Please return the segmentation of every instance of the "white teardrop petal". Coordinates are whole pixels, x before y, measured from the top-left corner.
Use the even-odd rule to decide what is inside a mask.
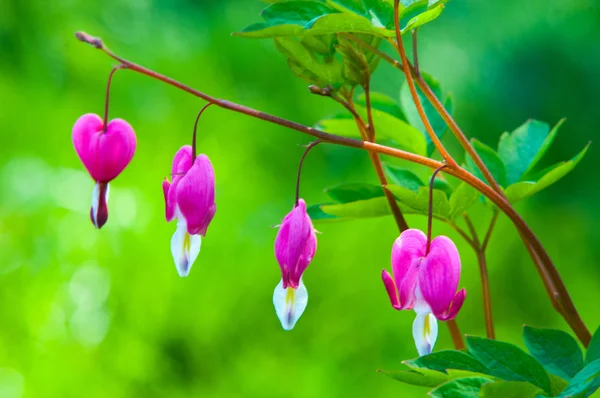
[[[188,233],[186,223],[180,219],[177,224],[177,228],[171,239],[171,249],[174,261],[178,272],[181,277],[186,277],[189,273],[192,266],[199,254],[201,246],[201,235],[192,235]]]
[[[273,300],[274,306],[278,317],[284,330],[291,330],[305,310],[307,305],[308,297],[307,290],[301,279],[297,289],[290,287],[283,289],[283,279],[276,287],[274,291]]]
[[[418,312],[413,324],[413,336],[417,350],[420,356],[426,355],[431,353],[434,347],[438,334],[438,329],[437,320],[432,313]]]

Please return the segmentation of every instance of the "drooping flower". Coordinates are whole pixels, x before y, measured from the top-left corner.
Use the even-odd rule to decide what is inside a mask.
[[[206,235],[207,229],[216,212],[215,195],[215,177],[212,165],[208,157],[202,153],[193,160],[192,156],[192,147],[185,145],[175,155],[172,166],[172,183],[165,179],[162,184],[166,207],[166,220],[170,222],[177,217],[177,228],[171,240],[171,249],[177,270],[181,277],[187,276],[200,251],[202,237]]]
[[[393,307],[398,310],[407,310],[414,309],[417,315],[413,325],[413,335],[418,352],[421,356],[431,353],[437,338],[437,320],[444,321],[454,319],[462,306],[466,296],[466,290],[462,289],[457,292],[461,269],[460,257],[457,248],[451,240],[444,236],[439,236],[432,240],[429,251],[427,252],[427,237],[422,231],[414,229],[405,230],[396,240],[392,250],[392,264],[393,278],[385,268],[382,273],[383,281]]]
[[[108,212],[109,182],[116,178],[130,162],[136,150],[136,138],[134,130],[127,122],[121,119],[113,119],[105,126],[102,118],[95,114],[85,114],[74,123],[72,134],[72,142],[79,157],[91,176],[96,182],[93,192],[90,217],[96,228],[101,228],[106,222],[108,218]]]
[[[284,329],[291,330],[306,308],[308,299],[308,294],[302,279],[302,275],[312,260],[316,251],[317,243],[315,231],[310,218],[307,212],[306,205],[303,199],[299,199],[298,204],[286,215],[281,224],[275,242],[275,255],[281,269],[282,277],[274,292],[273,301],[277,315]]]

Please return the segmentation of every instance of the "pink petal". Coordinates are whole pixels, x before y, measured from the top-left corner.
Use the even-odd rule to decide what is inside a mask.
[[[392,253],[392,269],[396,285],[398,290],[401,307],[403,309],[411,309],[415,301],[414,291],[417,283],[419,271],[418,267],[422,258],[425,254],[427,239],[426,235],[422,231],[415,229],[408,229],[401,234],[396,240],[393,246]]]
[[[163,191],[165,203],[165,215],[167,222],[169,222],[174,218],[175,212],[175,205],[173,202],[169,201],[169,192],[171,185],[171,184],[166,177],[162,184]]]
[[[192,148],[188,145],[184,145],[177,151],[174,157],[172,164],[172,180],[177,176],[181,177],[192,167]]]
[[[424,299],[429,305],[436,317],[441,316],[448,311],[451,304],[454,298],[460,277],[461,266],[459,254],[457,249],[453,242],[448,238],[444,236],[438,236],[432,241],[430,251],[420,265],[419,280],[419,286]]]
[[[118,176],[130,162],[135,152],[136,146],[136,137],[134,131],[128,123],[121,119],[115,119],[109,122],[104,133],[102,119],[94,114],[87,114],[80,117],[76,122],[73,128],[72,137],[73,143],[77,153],[86,168],[94,180],[101,182],[109,182]]]
[[[311,220],[306,211],[306,204],[301,198],[298,203],[284,219],[275,241],[275,254],[282,270],[282,277],[285,289],[288,285],[297,288],[300,277],[312,259],[316,250],[316,238]]]
[[[177,205],[182,215],[185,219],[187,223],[187,230],[191,235],[199,234],[203,236],[216,211],[215,200],[215,179],[213,167],[207,155],[201,154],[195,160],[192,166],[178,184],[177,188]]]
[[[457,292],[451,304],[449,311],[436,317],[440,320],[443,321],[454,319],[461,308],[463,304],[466,297],[466,291],[464,288]]]
[[[387,293],[389,297],[391,303],[394,308],[400,310],[401,308],[400,303],[398,299],[398,295],[397,291],[396,286],[392,277],[387,270],[384,269],[382,272],[382,279]]]

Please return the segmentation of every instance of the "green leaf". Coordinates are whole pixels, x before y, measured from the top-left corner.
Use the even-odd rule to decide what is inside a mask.
[[[548,375],[542,366],[532,357],[519,348],[511,344],[490,339],[471,336],[467,336],[466,340],[468,349],[474,357],[490,369],[492,375],[510,381],[524,381],[529,382],[541,388],[547,392],[551,392],[550,381]]]
[[[569,382],[556,375],[550,373],[547,375],[549,375],[551,386],[551,394],[552,396],[556,396],[560,394],[567,386]]]
[[[420,131],[426,139],[428,151],[428,154],[431,154],[435,148],[422,122],[413,100],[408,84],[405,81],[400,92],[400,104],[409,123]],[[434,131],[440,139],[448,129],[444,121],[419,88],[417,87],[418,96],[423,106],[425,112],[431,124]],[[444,104],[449,113],[452,113],[452,103],[450,97],[443,92],[438,81],[430,75],[423,73],[423,77],[434,93]]]
[[[570,383],[564,391],[558,397],[587,397],[596,391],[600,385],[600,358],[591,362],[587,365],[578,373],[573,377]]]
[[[493,149],[476,139],[472,139],[471,142],[475,150],[494,178],[500,186],[506,186],[506,169],[504,163]],[[466,166],[468,170],[480,179],[486,183],[486,180],[481,172],[477,167],[471,157],[467,155],[466,158]]]
[[[372,108],[386,113],[397,118],[403,120],[407,120],[402,110],[398,104],[390,97],[384,94],[376,92],[371,92],[370,95],[371,106]],[[354,102],[364,108],[366,107],[366,99],[365,94],[360,94]]]
[[[405,169],[392,165],[384,163],[384,167],[386,174],[389,178],[394,184],[408,189],[417,193],[420,188],[425,186],[419,177],[409,170]]]
[[[384,196],[384,192],[381,186],[373,185],[375,184],[359,183],[353,183],[351,184],[344,184],[331,188],[326,189],[326,191],[333,200],[339,203],[345,203],[375,198]]]
[[[400,203],[413,210],[417,214],[427,215],[429,207],[429,189],[426,187],[421,187],[416,193],[407,188],[396,185],[388,185],[384,188],[392,192],[396,198]],[[446,194],[442,191],[433,189],[433,215],[441,219],[445,220],[449,219],[450,207]]]
[[[507,171],[507,183],[512,184],[517,182],[534,167],[548,149],[555,137],[559,128],[563,121],[560,121],[551,133],[549,124],[534,120],[529,120],[511,133],[504,133],[500,138],[498,152],[506,167]]]
[[[527,173],[535,167],[548,150],[553,142],[560,128],[566,119],[563,118],[554,126],[550,132],[546,137],[542,143],[537,153],[532,161],[528,171],[525,173],[524,177],[527,177]]]
[[[317,18],[328,14],[337,13],[337,11],[323,3],[312,1],[307,1],[297,0],[273,4],[265,9],[260,13],[266,23],[270,26],[289,24],[293,24],[303,26]]]
[[[442,191],[446,193],[447,197],[451,197],[453,193],[454,189],[449,185],[447,181],[446,181],[439,175],[435,178],[434,185],[434,189],[437,189]]]
[[[381,0],[330,0],[330,3],[335,7],[343,11],[349,11],[362,16],[370,20],[373,26],[393,30],[394,26],[393,7],[392,3]]]
[[[573,337],[567,333],[559,330],[535,328],[526,325],[524,328],[524,339],[526,347],[530,352],[549,372],[565,379],[569,380],[583,368],[584,363],[583,354],[579,346]]]
[[[393,116],[386,112],[375,109],[372,112],[373,121],[377,136],[393,140],[397,144],[395,146],[406,151],[424,156],[426,155],[427,146],[425,137],[415,128],[403,120]],[[366,109],[358,109],[362,112],[366,113]]]
[[[585,357],[585,363],[586,365],[600,358],[600,325],[596,330],[592,338],[587,350]]]
[[[410,19],[405,27],[403,27],[402,32],[403,34],[407,31],[416,29],[438,18],[441,14],[444,9],[444,4],[440,4]]]
[[[322,204],[315,204],[307,207],[307,212],[313,222],[316,221],[322,222],[325,221],[338,221],[342,219],[336,216],[323,212],[321,208]]]
[[[444,383],[449,380],[449,376],[440,372],[424,369],[419,369],[418,371],[412,370],[379,370],[377,371],[391,378],[404,383],[418,386],[429,387],[436,387]]]
[[[344,81],[342,73],[342,64],[337,61],[334,57],[325,57],[321,60],[307,49],[306,45],[295,38],[287,37],[275,38],[275,43],[277,48],[288,60],[288,64],[291,70],[298,76],[313,84],[324,87],[330,85],[340,84]]]
[[[430,391],[429,395],[434,398],[475,398],[479,397],[479,392],[483,385],[493,382],[491,379],[482,377],[471,377],[469,378],[462,378],[447,382],[441,385],[434,390]]]
[[[412,367],[426,368],[444,372],[450,369],[462,370],[485,374],[489,373],[489,370],[479,361],[469,354],[461,351],[453,350],[441,350],[406,362],[406,364]]]
[[[590,144],[588,144],[583,150],[572,159],[566,162],[562,162],[550,167],[541,173],[540,172],[541,177],[534,181],[524,181],[513,184],[507,187],[505,191],[505,195],[511,203],[514,203],[531,196],[553,184],[562,178],[576,167],[586,154]]]
[[[539,394],[544,392],[536,386],[527,382],[509,381],[499,381],[486,384],[481,388],[479,398],[534,398]]]
[[[350,218],[368,218],[384,216],[390,214],[389,205],[385,197],[368,199],[356,201],[342,204],[322,205],[321,208],[325,213],[339,217]]]
[[[474,204],[481,195],[478,191],[463,181],[456,189],[450,197],[450,202],[449,200],[450,208],[450,219],[454,219],[460,216]]]
[[[403,150],[416,154],[425,155],[426,147],[425,139],[420,132],[401,119],[395,117],[386,112],[378,110],[374,110],[372,114],[378,140],[386,139],[393,141],[391,145]],[[326,132],[343,136],[360,138],[360,133],[354,119],[347,117],[345,115],[319,121],[316,127]],[[357,108],[360,113],[366,113],[365,109],[359,106]]]

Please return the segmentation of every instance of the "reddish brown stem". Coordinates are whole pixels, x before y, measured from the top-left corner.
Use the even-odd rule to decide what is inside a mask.
[[[397,48],[401,57],[403,69],[412,97],[421,120],[429,136],[435,147],[450,167],[455,167],[457,164],[444,147],[434,131],[422,105],[415,86],[411,72],[408,66],[408,62],[401,36],[399,16],[399,0],[394,0],[394,17],[396,34]]]
[[[465,348],[465,346],[461,332],[455,319],[453,319],[445,322],[447,325],[452,339],[456,350],[461,350]]]

